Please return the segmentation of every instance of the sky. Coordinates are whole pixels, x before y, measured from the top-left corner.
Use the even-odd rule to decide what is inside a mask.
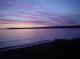
[[[52,26],[67,25],[80,25],[80,0],[0,0],[0,27],[5,27],[5,23],[6,24],[8,25],[6,25],[7,27],[10,26],[17,26],[16,24],[20,25],[22,24],[24,26],[31,25],[40,26],[44,25],[42,26]]]

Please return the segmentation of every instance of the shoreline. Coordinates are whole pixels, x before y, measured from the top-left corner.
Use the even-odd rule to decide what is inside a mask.
[[[43,29],[54,28],[80,28],[80,26],[53,26],[49,27],[37,27],[25,28],[12,28],[14,27],[10,28],[5,28],[8,29]]]
[[[0,28],[0,30],[4,30],[13,29],[63,29],[72,28],[77,29],[75,28],[80,28],[80,26],[50,26],[48,27],[30,27],[26,28],[28,27],[23,28],[25,27],[21,28],[12,27],[8,28]]]
[[[55,56],[60,56],[59,58],[57,57],[57,59],[61,58],[66,59],[62,57],[64,56],[65,57],[69,57],[73,58],[77,56],[75,55],[80,56],[79,53],[80,55],[80,38],[74,38],[71,40],[57,39],[57,40],[50,42],[48,42],[36,45],[28,46],[25,45],[25,47],[16,49],[6,50],[8,51],[5,50],[0,52],[0,59],[2,57],[4,59],[6,56],[6,59],[7,59],[11,58],[10,59],[13,57],[14,59],[19,58],[19,59],[25,57],[30,58],[28,59],[33,59],[33,55],[35,59],[39,59],[35,57],[37,56],[41,59],[45,59],[43,58],[47,59],[51,59],[49,58],[52,57],[52,59],[54,59]]]

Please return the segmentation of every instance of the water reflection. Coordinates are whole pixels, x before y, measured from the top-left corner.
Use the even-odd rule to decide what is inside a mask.
[[[0,30],[0,48],[5,47],[12,46],[16,46],[25,44],[29,44],[29,43],[42,41],[49,40],[62,39],[69,39],[77,37],[80,37],[80,29],[76,28],[78,29],[21,29],[7,30]]]

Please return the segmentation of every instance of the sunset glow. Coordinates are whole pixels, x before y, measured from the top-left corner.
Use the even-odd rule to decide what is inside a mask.
[[[0,0],[0,28],[13,27],[34,27],[41,26],[39,27],[46,26],[56,26],[71,25],[80,25],[80,14],[79,10],[80,12],[80,6],[79,8],[80,3],[79,3],[80,1],[78,0],[34,0],[36,1],[32,0]]]
[[[30,24],[24,24],[20,23],[22,24],[18,23],[20,24],[0,24],[0,28],[26,28],[39,27],[44,27],[48,25],[42,25]]]

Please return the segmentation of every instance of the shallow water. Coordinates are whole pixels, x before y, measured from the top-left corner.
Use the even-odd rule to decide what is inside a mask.
[[[67,40],[74,38],[80,37],[80,28],[77,28],[73,29],[70,28],[66,29],[14,29],[4,30],[0,30],[0,48],[8,47],[13,46],[17,46],[26,44],[35,43],[42,41],[46,41],[47,40],[52,41],[56,39],[69,39]]]

